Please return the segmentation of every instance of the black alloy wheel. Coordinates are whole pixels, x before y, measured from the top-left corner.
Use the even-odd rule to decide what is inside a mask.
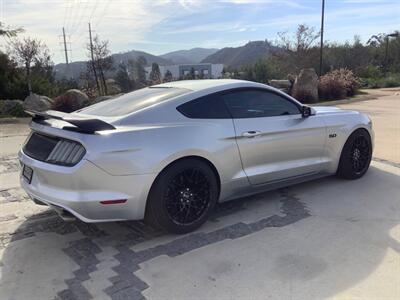
[[[193,168],[189,168],[179,173],[174,177],[172,179],[168,185],[164,196],[165,200],[166,209],[171,220],[179,225],[190,225],[202,216],[210,204],[211,197],[210,190],[210,184],[206,176],[199,169]]]
[[[372,155],[372,147],[371,138],[368,132],[364,129],[358,129],[351,134],[345,144],[342,151],[339,163],[337,174],[339,176],[346,179],[357,179],[363,176],[367,171],[369,167],[371,161]]]
[[[217,175],[208,163],[200,159],[194,158],[187,158],[176,161],[169,166],[158,175],[150,191],[146,211],[146,219],[152,224],[173,233],[186,233],[194,230],[202,225],[208,218],[218,200],[219,190]]]
[[[359,136],[354,140],[350,154],[352,156],[350,157],[352,164],[352,168],[355,173],[358,174],[362,173],[368,167],[370,159],[370,148],[369,141],[363,136]]]

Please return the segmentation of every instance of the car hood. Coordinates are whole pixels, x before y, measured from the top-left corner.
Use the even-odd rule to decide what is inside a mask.
[[[343,110],[337,107],[331,106],[313,106],[313,108],[316,112],[318,114],[323,114],[338,113],[345,112],[345,110]]]

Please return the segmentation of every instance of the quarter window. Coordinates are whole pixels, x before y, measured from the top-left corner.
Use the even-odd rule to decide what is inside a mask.
[[[152,87],[151,87],[148,87],[134,91],[113,99],[100,102],[77,111],[76,112],[84,114],[109,117],[126,115],[156,104],[158,104],[162,102],[186,93],[190,92],[190,90],[181,88]]]
[[[181,105],[176,109],[188,118],[203,119],[230,119],[231,117],[223,101],[218,94],[210,95],[202,97],[196,99]]]
[[[232,92],[222,95],[223,98],[233,118],[249,118],[268,117],[301,114],[296,104],[285,98],[277,94],[271,92],[260,90],[242,90]]]

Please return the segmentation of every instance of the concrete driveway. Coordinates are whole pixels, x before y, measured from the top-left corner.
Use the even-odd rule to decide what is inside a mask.
[[[18,165],[16,154],[28,131],[26,124],[1,125],[0,160],[0,299],[247,299],[400,299],[400,96],[396,90],[379,91],[378,99],[340,105],[345,108],[361,110],[371,115],[376,133],[376,148],[370,170],[361,180],[347,181],[331,177],[259,195],[220,205],[210,221],[197,232],[181,236],[164,234],[140,222],[126,222],[91,225],[79,222],[65,223],[45,207],[35,205],[25,196],[18,183]]]

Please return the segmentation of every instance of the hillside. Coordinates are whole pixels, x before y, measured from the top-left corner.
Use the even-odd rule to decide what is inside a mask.
[[[218,49],[210,48],[192,48],[194,49],[186,50],[179,50],[161,55],[159,56],[163,58],[171,61],[175,64],[184,64],[199,63],[205,58],[209,56],[218,51]]]
[[[174,64],[170,60],[141,51],[132,50],[128,52],[114,54],[112,55],[115,68],[122,62],[127,63],[131,59],[136,59],[140,56],[145,57],[147,61],[147,65],[151,65],[154,61],[160,65],[165,65]],[[78,61],[69,64],[70,70],[74,79],[78,79],[81,73],[86,71],[86,67],[87,61]],[[56,75],[56,79],[61,79],[64,75],[66,71],[66,64],[62,63],[54,66],[55,73]]]
[[[277,48],[267,41],[254,41],[246,44],[246,45],[238,47],[227,47],[220,50],[202,60],[203,63],[221,63],[228,66],[235,67],[239,67],[247,64],[251,64],[255,62],[259,59],[266,56],[273,50]]]
[[[115,54],[112,55],[115,63],[118,64],[122,62],[127,63],[129,59],[136,59],[140,56],[141,56],[145,57],[147,61],[147,65],[150,65],[155,62],[159,64],[160,65],[167,65],[172,64],[172,61],[162,58],[163,57],[153,55],[146,52],[141,51],[131,50],[131,51],[123,53],[119,53]]]

